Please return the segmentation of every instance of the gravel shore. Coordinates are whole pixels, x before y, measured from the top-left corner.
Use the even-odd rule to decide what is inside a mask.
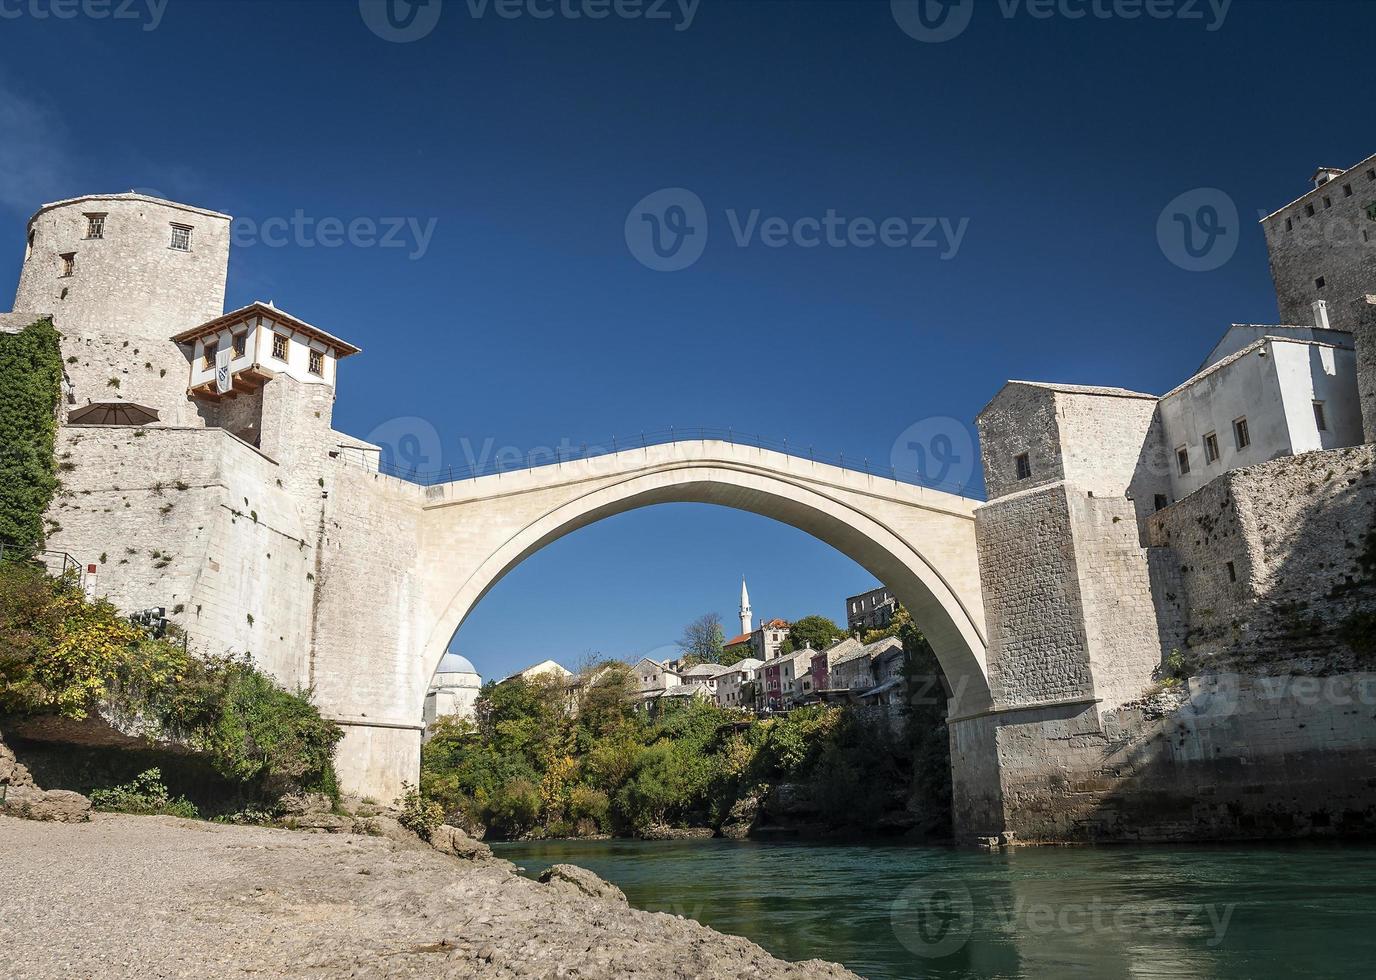
[[[789,963],[773,958],[752,942],[718,933],[690,920],[590,899],[516,876],[499,862],[471,864],[424,847],[364,836],[311,834],[164,818],[97,814],[89,824],[62,825],[0,817],[0,853],[5,861],[0,893],[0,976],[17,978],[388,977],[767,978],[841,978],[855,975],[825,962]]]

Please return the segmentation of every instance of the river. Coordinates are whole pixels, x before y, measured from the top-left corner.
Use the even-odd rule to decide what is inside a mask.
[[[1250,978],[1371,976],[1376,962],[1376,845],[1030,848],[999,854],[911,846],[710,841],[658,842],[615,840],[498,844],[493,849],[532,876],[554,863],[578,863],[619,886],[636,908],[686,915],[720,931],[745,936],[782,958],[835,960],[870,980],[922,977],[1036,978],[1091,977]]]

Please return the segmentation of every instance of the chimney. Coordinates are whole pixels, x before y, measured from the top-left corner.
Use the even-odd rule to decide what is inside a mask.
[[[1320,187],[1346,171],[1336,168],[1320,167],[1311,178],[1316,188]]]
[[[1330,324],[1328,312],[1328,304],[1326,300],[1319,299],[1312,304],[1314,323],[1315,327],[1321,329],[1330,329]]]

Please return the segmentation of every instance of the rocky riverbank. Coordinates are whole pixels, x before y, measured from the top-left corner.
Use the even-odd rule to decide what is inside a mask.
[[[722,935],[688,919],[630,909],[618,892],[590,874],[569,869],[544,885],[515,875],[507,862],[457,859],[417,843],[350,834],[310,834],[175,819],[94,814],[89,824],[41,823],[0,817],[0,848],[6,855],[5,887],[0,890],[0,948],[6,948],[9,967],[27,978],[297,976],[368,978],[421,977],[747,978],[836,978],[854,975],[822,961],[781,962],[745,939]]]

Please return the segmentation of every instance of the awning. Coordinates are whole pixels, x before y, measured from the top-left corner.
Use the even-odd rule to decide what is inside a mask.
[[[72,410],[68,415],[67,424],[122,426],[138,426],[160,421],[157,410],[133,403],[123,402],[97,402]]]

